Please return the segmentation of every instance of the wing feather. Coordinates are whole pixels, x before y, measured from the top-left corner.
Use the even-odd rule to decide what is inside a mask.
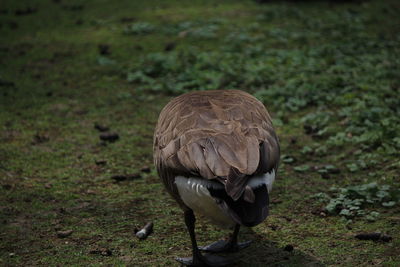
[[[185,94],[175,98],[166,105],[160,115],[154,138],[154,160],[160,175],[162,179],[173,179],[171,173],[178,175],[183,175],[187,174],[196,175],[205,179],[217,179],[225,184],[226,192],[234,199],[238,199],[245,191],[245,198],[250,201],[254,198],[254,194],[245,186],[249,176],[268,172],[277,167],[279,160],[279,143],[273,128],[270,116],[262,103],[247,93],[236,90],[220,90],[218,91],[202,91]],[[173,187],[173,182],[165,181],[166,186]],[[169,188],[169,192],[175,192],[177,188]]]

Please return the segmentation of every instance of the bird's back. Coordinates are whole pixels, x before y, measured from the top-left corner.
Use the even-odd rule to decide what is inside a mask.
[[[270,116],[262,103],[252,96],[242,91],[236,90],[217,90],[215,91],[199,91],[185,94],[175,98],[165,106],[160,115],[154,137],[154,160],[159,174],[170,193],[182,204],[175,183],[175,176],[196,177],[201,179],[217,181],[224,185],[226,194],[235,202],[243,195],[247,202],[252,203],[257,197],[247,184],[248,178],[276,171],[279,159],[279,143],[273,128]]]

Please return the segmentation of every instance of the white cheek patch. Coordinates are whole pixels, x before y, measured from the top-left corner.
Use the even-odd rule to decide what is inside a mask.
[[[248,185],[253,189],[255,189],[263,185],[266,185],[269,193],[271,192],[273,183],[275,179],[275,169],[271,169],[273,170],[271,172],[256,176],[251,178],[248,183],[247,185]]]

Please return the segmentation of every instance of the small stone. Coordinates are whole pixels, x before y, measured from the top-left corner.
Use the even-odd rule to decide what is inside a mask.
[[[93,195],[97,194],[96,193],[94,190],[88,189],[86,192],[86,194]]]
[[[112,255],[112,251],[110,249],[106,248],[96,248],[89,251],[90,254],[97,254],[103,256],[110,256]]]
[[[147,166],[143,166],[140,170],[142,172],[146,173],[150,173],[151,172],[151,168]]]
[[[117,182],[118,182],[122,181],[127,180],[127,176],[125,175],[115,175],[110,178],[114,180]]]
[[[153,231],[153,222],[148,222],[143,228],[134,234],[141,240],[143,240],[147,238]]]
[[[96,160],[95,163],[96,165],[100,166],[104,166],[108,163],[107,162],[106,160]]]
[[[369,240],[378,241],[380,239],[381,235],[381,233],[374,232],[372,233],[363,233],[355,235],[355,239],[356,238],[360,240]]]
[[[105,132],[109,130],[109,127],[98,123],[95,123],[94,126],[94,128],[101,132]]]
[[[103,249],[100,254],[103,256],[111,256],[112,255],[112,251],[108,249]]]
[[[392,237],[387,235],[382,234],[378,232],[374,232],[370,233],[363,233],[355,235],[355,239],[356,238],[360,240],[366,240],[379,241],[388,242],[392,240]]]
[[[132,180],[136,179],[141,178],[141,175],[136,173],[132,173],[134,174],[120,175],[114,175],[110,178],[116,181],[117,182],[128,180]]]
[[[293,245],[288,244],[288,246],[287,244],[284,248],[284,250],[288,252],[292,252],[294,249]]]
[[[114,142],[119,139],[119,135],[117,133],[113,133],[108,132],[100,134],[99,138],[103,141],[112,142]]]
[[[58,231],[57,233],[57,237],[61,238],[65,238],[69,236],[73,233],[73,230],[67,230],[65,231]]]

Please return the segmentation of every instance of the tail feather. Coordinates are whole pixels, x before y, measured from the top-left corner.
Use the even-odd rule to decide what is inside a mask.
[[[269,213],[268,204],[269,206],[269,198],[267,186],[265,184],[261,186],[254,189],[251,189],[254,195],[254,202],[252,203],[246,200],[246,194],[242,194],[237,200],[232,199],[227,193],[224,189],[208,188],[210,195],[216,199],[219,206],[225,213],[229,214],[236,223],[249,227],[257,225],[266,219]]]
[[[226,181],[225,188],[228,195],[235,201],[237,201],[242,195],[245,190],[245,186],[247,182],[248,178],[248,176],[244,174],[239,172],[236,168],[231,168],[229,172],[229,174]]]

